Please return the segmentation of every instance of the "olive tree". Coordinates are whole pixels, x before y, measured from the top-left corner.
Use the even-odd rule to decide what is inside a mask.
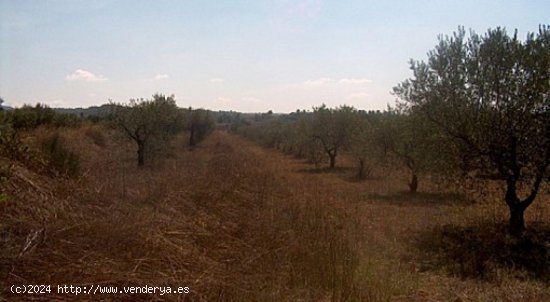
[[[427,171],[434,173],[440,173],[441,164],[451,165],[452,163],[448,156],[450,150],[444,150],[446,145],[443,139],[433,125],[425,118],[420,114],[412,110],[397,106],[397,108],[389,108],[382,122],[384,133],[387,152],[392,154],[396,159],[406,167],[410,174],[410,179],[408,183],[409,192],[413,194],[417,192],[420,181],[420,173]]]
[[[189,146],[192,148],[198,143],[208,136],[214,129],[215,122],[211,114],[208,110],[200,109],[189,109],[187,113],[187,127],[189,131]]]
[[[133,99],[126,105],[112,103],[112,119],[119,128],[123,130],[127,137],[136,143],[137,151],[137,162],[140,167],[144,165],[146,157],[147,150],[151,150],[155,147],[165,143],[172,139],[182,128],[182,117],[175,102],[174,95],[167,97],[161,94],[155,94],[152,99],[147,100],[143,99]]]
[[[409,107],[420,112],[440,129],[459,153],[464,170],[475,170],[479,173],[496,174],[506,185],[504,200],[510,210],[509,222],[511,233],[520,234],[525,227],[524,212],[533,203],[546,176],[550,162],[550,29],[546,26],[540,26],[538,33],[529,33],[525,42],[518,39],[517,32],[511,36],[502,28],[490,30],[482,36],[472,32],[467,38],[463,27],[451,36],[441,37],[435,49],[429,52],[427,61],[410,61],[414,76],[395,87],[394,92]]]
[[[379,123],[378,118],[373,115],[367,114],[363,114],[355,119],[356,126],[352,134],[352,138],[350,144],[350,153],[355,160],[357,165],[357,178],[364,179],[370,175],[372,162],[382,160],[383,148],[377,141],[378,137]]]
[[[357,112],[353,107],[343,106],[336,108],[328,108],[323,104],[322,106],[313,108],[311,123],[311,137],[320,142],[323,148],[324,152],[329,156],[330,168],[334,168],[336,163],[336,158],[340,151],[349,146],[350,140],[357,125],[354,120]]]

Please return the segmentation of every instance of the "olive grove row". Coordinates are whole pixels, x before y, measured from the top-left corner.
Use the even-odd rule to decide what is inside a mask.
[[[341,153],[346,152],[355,159],[359,176],[363,177],[368,169],[367,162],[378,161],[389,154],[399,159],[410,171],[410,192],[416,191],[419,182],[418,175],[421,171],[451,175],[469,174],[478,177],[489,177],[503,182],[506,188],[503,200],[509,208],[510,228],[513,233],[521,233],[525,226],[524,212],[533,203],[543,184],[549,178],[550,152],[550,28],[542,25],[536,33],[529,33],[525,41],[519,40],[517,33],[510,35],[500,27],[481,35],[471,32],[468,36],[462,27],[451,36],[442,36],[434,49],[429,52],[427,61],[411,61],[410,66],[414,76],[397,85],[392,92],[398,99],[396,106],[384,112],[365,112],[346,106],[335,108],[320,107],[272,118],[269,122],[255,123],[238,129],[242,134],[289,153],[308,158],[317,165],[326,157],[330,167],[334,168]]]

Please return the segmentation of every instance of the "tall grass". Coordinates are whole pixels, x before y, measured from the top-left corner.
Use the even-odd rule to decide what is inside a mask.
[[[11,282],[24,277],[27,281],[55,284],[74,283],[78,284],[149,285],[190,286],[193,292],[185,298],[195,301],[274,301],[318,300],[348,301],[358,299],[356,272],[360,261],[358,219],[343,208],[322,200],[323,196],[311,192],[304,196],[297,193],[295,183],[284,175],[272,173],[272,166],[266,166],[263,158],[249,154],[240,142],[223,135],[215,135],[194,151],[185,151],[173,158],[167,158],[154,169],[138,170],[124,152],[89,148],[88,153],[97,150],[95,157],[85,159],[88,170],[80,181],[66,179],[51,187],[45,186],[49,181],[26,177],[42,193],[30,192],[9,203],[12,215],[6,216],[4,230],[12,235],[9,247],[0,260],[3,275]],[[66,148],[61,133],[53,133],[45,138],[42,146],[58,169],[70,173],[77,156]],[[45,194],[44,203],[34,203],[33,217],[26,217],[24,209],[31,201],[33,194]],[[18,242],[24,244],[26,238],[39,238],[29,243],[32,248],[20,256],[16,255]],[[139,296],[127,296],[133,299],[152,298]],[[87,141],[84,133],[81,144]],[[124,184],[125,194],[120,193]],[[174,296],[166,299],[182,298]]]
[[[100,149],[84,131],[73,129],[46,137],[45,150],[61,149],[78,151],[83,172],[80,178],[63,178],[40,175],[16,165],[7,181],[8,195],[15,197],[5,202],[0,215],[0,233],[6,248],[0,251],[0,274],[9,283],[22,282],[45,284],[82,284],[176,286],[189,286],[192,292],[185,296],[162,296],[140,295],[96,296],[97,299],[215,301],[406,301],[470,299],[484,301],[481,297],[529,297],[540,300],[545,297],[545,286],[503,278],[502,286],[457,279],[426,267],[414,247],[415,235],[443,223],[468,224],[481,205],[462,202],[454,206],[455,195],[424,193],[410,200],[406,194],[396,194],[402,187],[402,180],[374,179],[364,182],[351,182],[333,173],[303,173],[304,163],[264,149],[233,135],[216,132],[191,152],[181,147],[188,138],[184,133],[173,144],[174,156],[159,159],[158,165],[145,169],[135,168],[131,142],[112,144],[114,132],[102,132],[107,143]],[[71,296],[51,295],[50,299],[71,300]]]

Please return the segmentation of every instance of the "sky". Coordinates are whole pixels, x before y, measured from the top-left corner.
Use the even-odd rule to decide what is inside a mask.
[[[85,107],[104,104],[111,100],[124,103],[133,98],[150,98],[154,93],[175,94],[178,106],[247,112],[291,112],[297,109],[310,109],[323,103],[331,107],[345,104],[367,110],[384,109],[396,101],[390,90],[398,83],[412,76],[408,63],[410,59],[425,59],[427,52],[435,47],[439,34],[450,35],[461,26],[483,34],[488,28],[505,27],[511,32],[516,28],[521,37],[538,30],[539,24],[550,24],[550,1],[475,0],[447,1],[426,0],[406,1],[250,0],[138,1],[106,0],[0,0],[0,96],[10,107],[41,102],[53,107]]]

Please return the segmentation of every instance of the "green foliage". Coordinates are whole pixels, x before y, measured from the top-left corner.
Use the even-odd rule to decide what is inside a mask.
[[[24,130],[34,129],[42,125],[48,125],[56,127],[72,127],[76,126],[80,123],[80,119],[76,116],[57,112],[53,109],[43,104],[38,103],[34,106],[26,105],[4,113],[8,123],[10,123],[15,130],[26,129]]]
[[[212,115],[216,122],[216,123],[223,124],[230,124],[234,122],[238,119],[239,119],[240,113],[232,111],[220,111],[216,112],[212,112]]]
[[[155,94],[152,99],[148,100],[141,99],[137,100],[131,99],[129,105],[111,103],[113,110],[111,118],[114,122],[129,138],[135,142],[138,148],[138,166],[143,166],[145,162],[145,157],[151,157],[155,154],[166,150],[168,144],[176,134],[180,132],[184,127],[184,118],[182,113],[177,106],[173,95],[168,97],[161,94]]]
[[[8,200],[9,196],[9,195],[4,192],[5,188],[5,185],[13,174],[13,163],[9,162],[3,163],[5,162],[0,162],[0,203],[4,202],[4,201]]]
[[[62,175],[74,177],[78,175],[80,171],[80,157],[78,153],[69,149],[61,135],[57,132],[55,132],[42,140],[42,149],[46,156],[50,167]]]
[[[0,163],[0,184],[2,184],[8,180],[11,177],[13,168],[13,164],[11,163]]]
[[[237,133],[241,132],[242,130],[251,125],[251,123],[247,120],[242,118],[241,114],[236,114],[232,120],[231,119],[230,129],[232,132]]]
[[[0,125],[0,155],[7,157],[13,160],[26,161],[29,159],[30,152],[28,146],[21,142],[17,133],[10,124],[6,124],[4,120]]]
[[[328,108],[323,104],[322,106],[313,108],[313,112],[302,111],[298,110],[288,115],[282,115],[258,122],[250,122],[246,125],[238,127],[237,132],[248,138],[256,141],[267,147],[278,149],[288,154],[292,154],[298,157],[307,159],[318,168],[324,162],[329,161],[331,168],[335,165],[336,158],[341,152],[348,151],[364,162],[364,158],[379,156],[378,148],[374,129],[368,124],[366,115],[359,112],[352,107],[342,106],[335,108]]]
[[[380,138],[388,138],[380,135],[383,129],[382,126],[385,126],[383,116],[378,112],[360,112],[358,117],[356,119],[356,126],[355,130],[352,134],[349,150],[357,165],[357,177],[360,179],[364,179],[370,176],[371,169],[374,164],[375,163],[379,164],[385,161],[386,149],[387,149]]]
[[[451,37],[441,37],[438,46],[428,54],[428,61],[411,61],[414,77],[396,86],[393,90],[407,108],[419,113],[436,125],[460,160],[462,169],[480,174],[498,174],[507,184],[505,200],[510,209],[512,229],[517,232],[524,228],[523,212],[535,199],[550,164],[550,77],[550,29],[542,25],[537,34],[529,33],[525,42],[520,41],[515,33],[512,37],[502,28],[490,30],[483,36],[472,32],[468,38],[462,28]],[[518,187],[523,185],[530,186],[530,193],[524,198],[518,197]]]
[[[418,186],[420,174],[425,172],[445,176],[447,171],[456,166],[456,161],[452,155],[452,150],[441,133],[438,128],[421,114],[405,107],[392,108],[390,106],[384,117],[381,121],[383,129],[384,141],[384,146],[387,152],[388,152],[408,169],[411,175],[409,186],[411,192],[415,193]]]
[[[4,193],[0,193],[0,203],[4,202],[8,200],[9,200],[10,196],[9,195]]]
[[[104,104],[100,106],[93,106],[86,108],[57,108],[54,110],[58,113],[79,117],[82,119],[86,119],[95,123],[108,118],[112,111],[112,104]]]
[[[190,109],[186,111],[187,129],[190,133],[189,144],[192,147],[198,143],[206,138],[214,129],[215,122],[213,117],[210,111],[202,109],[196,109],[194,110]]]
[[[357,127],[357,112],[353,107],[345,106],[346,105],[336,108],[328,108],[323,104],[322,106],[313,108],[310,131],[309,135],[320,142],[325,152],[328,156],[330,161],[330,167],[334,168],[337,155],[343,150],[349,147],[354,133]]]

